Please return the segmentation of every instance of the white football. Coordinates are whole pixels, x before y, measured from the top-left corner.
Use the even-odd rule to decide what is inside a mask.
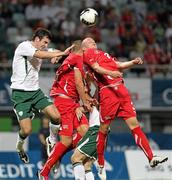
[[[96,10],[92,8],[87,8],[83,10],[80,14],[80,21],[84,24],[88,26],[92,26],[95,25],[97,20],[98,14]]]

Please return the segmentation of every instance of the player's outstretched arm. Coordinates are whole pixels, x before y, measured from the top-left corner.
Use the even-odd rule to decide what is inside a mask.
[[[118,65],[119,69],[121,69],[121,70],[130,68],[135,65],[139,65],[143,64],[143,60],[139,57],[136,57],[136,58],[130,61],[124,62],[119,62]]]
[[[69,51],[75,46],[73,45],[69,47],[64,51],[59,52],[59,51],[50,52],[48,51],[43,51],[39,50],[34,53],[34,57],[42,59],[51,59],[55,57],[59,57],[62,56],[67,55],[71,52]]]
[[[114,71],[108,70],[98,65],[100,64],[97,63],[92,64],[91,66],[94,70],[95,71],[100,74],[103,74],[108,75],[114,78],[122,77],[123,75],[123,73],[119,71]]]

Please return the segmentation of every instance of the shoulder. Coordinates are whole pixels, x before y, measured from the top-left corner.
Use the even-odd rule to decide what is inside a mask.
[[[25,45],[30,46],[32,45],[31,42],[31,41],[25,41],[21,42],[18,46],[27,46]]]
[[[81,55],[72,53],[67,57],[69,58],[67,58],[69,63],[74,64],[76,64],[84,59],[83,58]]]
[[[96,56],[102,53],[102,51],[98,49],[90,48],[86,50],[84,54],[89,57],[92,56],[90,57],[95,56]]]
[[[18,49],[23,48],[34,48],[32,44],[31,45],[31,41],[24,41],[20,43],[17,48],[20,48]]]
[[[92,48],[90,48],[86,50],[85,53],[85,54],[89,54],[95,52],[96,49]]]

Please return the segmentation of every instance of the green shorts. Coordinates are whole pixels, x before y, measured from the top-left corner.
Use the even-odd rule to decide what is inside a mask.
[[[79,142],[77,146],[77,148],[80,152],[84,154],[88,157],[90,158],[97,159],[97,153],[96,149],[97,139],[97,135],[99,130],[99,126],[93,126],[92,128],[91,126],[85,135]]]
[[[18,120],[21,120],[27,118],[33,118],[34,116],[33,109],[37,110],[38,111],[42,110],[46,107],[52,104],[52,103],[51,99],[44,94],[40,89],[36,91],[29,91],[19,90],[13,89],[12,92],[12,96],[11,98],[13,102],[14,106],[14,110],[17,116]]]

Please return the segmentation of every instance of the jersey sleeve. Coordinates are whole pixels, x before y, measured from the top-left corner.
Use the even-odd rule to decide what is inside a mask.
[[[96,51],[98,50],[94,49],[88,49],[84,54],[84,63],[85,63],[90,66],[93,64],[97,62],[95,57],[96,55]]]
[[[26,41],[22,43],[18,46],[17,51],[17,53],[22,56],[31,57],[33,57],[34,53],[38,50],[36,48],[32,46],[32,44]]]

